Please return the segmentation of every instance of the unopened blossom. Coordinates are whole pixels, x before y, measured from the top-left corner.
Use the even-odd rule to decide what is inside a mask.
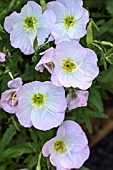
[[[5,61],[5,57],[7,55],[1,52],[0,53],[0,62],[4,62]]]
[[[62,42],[59,44],[57,46],[54,53],[53,58],[53,62],[55,66],[54,71],[51,77],[51,81],[57,86],[71,87],[78,88],[85,90],[89,88],[92,84],[92,82],[96,77],[99,73],[99,69],[97,65],[97,56],[93,50],[87,48],[83,48],[78,42],[74,40],[75,41],[69,42]]]
[[[80,168],[87,159],[88,159],[89,155],[89,150],[87,138],[85,134],[79,125],[73,121],[69,120],[63,122],[58,129],[57,134],[54,138],[50,140],[45,143],[42,149],[42,152],[45,157],[48,157],[50,154],[50,160],[53,165],[57,167],[57,170],[69,170],[75,168]]]
[[[6,90],[6,91],[2,93],[0,101],[0,107],[7,112],[11,114],[15,113],[17,108],[18,100],[16,95],[17,91],[16,89],[9,89],[11,90]]]
[[[52,84],[52,82],[42,82],[37,81],[29,83],[28,83],[19,88],[18,93],[17,91],[18,105],[16,115],[21,125],[22,125],[25,127],[31,127],[32,125],[36,128],[42,130],[48,130],[54,127],[56,127],[60,125],[63,122],[64,118],[64,113],[66,109],[67,105],[65,96],[65,92],[63,87],[58,87]]]
[[[74,90],[74,91],[68,94],[67,97],[67,105],[69,110],[70,110],[80,107],[87,106],[88,97],[89,93],[88,91],[76,90]]]
[[[20,77],[18,77],[14,79],[9,81],[8,83],[8,87],[12,89],[18,89],[21,85],[22,87],[23,81],[22,83],[22,78]]]
[[[51,10],[46,10],[42,15],[42,10],[41,6],[37,4],[38,3],[32,1],[28,1],[28,2],[22,9],[20,13],[14,12],[9,16],[5,18],[4,27],[7,32],[11,34],[10,35],[11,45],[16,48],[19,48],[24,54],[28,55],[34,53],[33,44],[34,41],[37,36],[38,44],[39,46],[45,42],[45,40],[51,32],[51,30],[56,20],[56,18],[54,14]]]
[[[52,47],[50,48],[44,52],[39,55],[43,55],[43,56],[37,65],[36,64],[35,70],[42,72],[43,72],[44,68],[44,67],[52,74],[54,67],[52,61],[52,57],[54,52],[54,48]]]
[[[56,43],[59,43],[61,41],[69,41],[75,39],[77,40],[84,36],[86,33],[86,26],[89,20],[88,10],[87,12],[87,10],[83,8],[83,1],[81,0],[55,0],[57,1],[49,2],[47,5],[47,9],[53,10],[56,16],[56,22],[52,30],[52,35],[54,36]]]

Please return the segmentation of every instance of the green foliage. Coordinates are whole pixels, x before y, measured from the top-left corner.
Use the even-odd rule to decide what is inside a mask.
[[[74,110],[70,111],[67,110],[65,119],[70,119],[74,120],[80,124],[85,124],[91,134],[93,130],[91,123],[90,118],[100,118],[105,119],[109,117],[104,113],[103,99],[108,99],[107,92],[113,93],[113,9],[113,1],[109,0],[97,0],[93,1],[89,0],[84,0],[84,6],[89,10],[90,20],[87,29],[87,33],[86,37],[81,39],[81,43],[86,47],[90,48],[94,50],[98,56],[98,64],[100,71],[100,73],[93,83],[91,88],[89,90],[89,96],[88,107],[78,108]],[[49,159],[44,158],[41,154],[41,149],[44,143],[48,140],[55,136],[55,129],[50,130],[45,132],[39,131],[34,128],[27,129],[19,125],[18,121],[14,115],[10,115],[6,113],[0,108],[0,170],[18,170],[22,168],[28,168],[31,170],[35,169],[38,170],[47,170],[55,170],[55,168],[50,164]],[[44,70],[44,74],[35,71],[35,67],[41,57],[39,54],[49,48],[51,43],[49,43],[37,49],[37,38],[34,43],[35,54],[33,55],[26,56],[17,49],[13,48],[10,43],[10,38],[8,33],[6,33],[3,26],[5,17],[14,11],[20,12],[22,7],[29,0],[5,0],[0,2],[0,52],[6,53],[6,63],[0,63],[0,94],[7,89],[7,82],[11,79],[10,77],[11,73],[14,77],[14,78],[18,76],[22,77],[24,83],[31,81],[37,80],[41,81],[50,80],[50,74]],[[45,4],[49,1],[41,0],[34,0],[37,2],[43,7],[43,12],[45,9]],[[87,168],[83,167],[78,170],[88,170]],[[68,92],[68,89],[65,90]]]

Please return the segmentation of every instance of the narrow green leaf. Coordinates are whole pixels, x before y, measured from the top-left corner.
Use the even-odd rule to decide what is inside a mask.
[[[87,45],[90,45],[93,41],[93,37],[92,24],[92,19],[89,23],[88,27],[87,28],[87,32],[86,39]]]
[[[87,112],[87,109],[85,109],[85,111],[83,115],[84,121],[89,132],[90,133],[92,133],[92,126]]]
[[[0,143],[0,153],[3,151],[10,142],[13,137],[16,133],[16,129],[14,125],[10,125],[9,128],[8,128],[3,136],[3,137]]]
[[[106,56],[106,59],[108,63],[113,64],[113,55],[108,55],[110,56]]]
[[[95,110],[96,108],[99,112],[103,113],[104,110],[103,105],[103,104],[100,93],[98,89],[95,88],[90,90],[89,99],[89,105]]]
[[[36,169],[37,170],[41,170],[41,164],[40,166],[41,159],[41,155],[42,157],[41,151],[38,158],[38,163]]]
[[[16,1],[17,0],[12,0],[9,5],[8,11],[10,12],[15,5]]]
[[[29,144],[29,142],[27,143],[22,144],[9,148],[0,154],[0,158],[15,158],[20,156],[26,153],[32,153],[33,151],[33,150]]]
[[[113,80],[113,66],[111,65],[107,71],[104,71],[100,73],[97,79],[97,81],[104,83],[112,82]]]
[[[82,167],[78,169],[75,170],[91,170],[86,167]]]
[[[6,170],[6,166],[8,165],[4,164],[0,166],[0,170]]]
[[[6,150],[0,155],[0,158],[15,158],[20,156],[25,153],[22,151],[24,150],[18,149],[14,149],[10,148]]]
[[[110,46],[113,47],[113,44],[111,42],[103,41],[98,42],[102,45],[106,46]]]
[[[40,4],[42,7],[42,12],[44,12],[46,7],[46,3],[45,0],[40,0]]]
[[[0,23],[0,32],[5,33],[2,26],[1,25]]]
[[[36,166],[38,159],[39,153],[35,155],[35,157],[34,155],[30,161],[29,160],[28,166],[30,169],[34,167],[35,166]]]
[[[90,134],[91,132],[92,134],[92,126],[90,120],[88,116],[88,114],[86,114],[85,119],[86,126]]]
[[[35,52],[36,53],[37,53],[38,47],[38,42],[37,37],[36,37],[33,43],[33,48]]]
[[[97,112],[87,109],[88,115],[90,117],[101,118],[105,119],[108,118],[108,115],[107,115],[103,113]]]

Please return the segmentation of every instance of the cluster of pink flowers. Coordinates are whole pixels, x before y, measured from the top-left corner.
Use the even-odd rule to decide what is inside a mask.
[[[80,107],[87,106],[88,96],[88,91],[85,91],[91,86],[93,81],[99,73],[99,69],[97,65],[97,57],[94,51],[90,49],[82,47],[79,42],[80,38],[86,34],[86,26],[89,20],[88,11],[83,8],[83,0],[56,0],[47,4],[44,14],[40,5],[30,0],[22,9],[20,13],[14,12],[5,18],[4,27],[7,32],[10,33],[10,39],[12,47],[19,48],[25,55],[34,54],[33,44],[36,37],[39,46],[45,43],[46,38],[50,41],[54,41],[56,45],[55,49],[52,47],[41,53],[41,58],[35,69],[42,73],[45,67],[49,72],[51,77],[51,81],[42,82],[36,81],[28,83],[23,85],[21,78],[17,78],[7,83],[10,89],[2,93],[0,102],[0,106],[8,113],[16,113],[19,123],[25,127],[31,127],[32,125],[36,128],[42,130],[47,130],[59,126],[56,137],[47,142],[43,147],[42,152],[45,157],[50,156],[50,160],[53,165],[56,166],[57,170],[68,170],[81,167],[89,155],[88,141],[84,133],[78,124],[73,121],[64,121],[66,108],[70,110]],[[64,87],[70,89],[66,98],[65,91]],[[2,62],[5,56],[0,53],[0,61]]]

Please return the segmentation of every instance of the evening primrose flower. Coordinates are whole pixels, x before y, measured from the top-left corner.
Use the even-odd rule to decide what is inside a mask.
[[[11,45],[16,48],[18,48],[26,55],[34,53],[33,44],[35,38],[37,37],[38,43],[39,46],[44,43],[45,40],[51,32],[51,28],[52,28],[55,22],[56,18],[54,14],[51,10],[46,10],[42,15],[42,10],[41,6],[36,3],[37,2],[29,1],[22,9],[20,13],[13,12],[11,15],[5,18],[4,27],[7,32],[11,34],[10,35]]]
[[[11,89],[5,91],[5,92],[2,93],[0,103],[1,108],[7,112],[11,114],[16,112],[17,107],[18,103],[17,94],[18,89],[22,86],[23,83],[21,78],[19,77],[18,77],[14,79],[9,81],[8,83],[8,87]]]
[[[74,90],[74,91],[68,94],[67,97],[67,105],[69,110],[70,110],[80,107],[87,106],[88,97],[89,93],[88,91],[76,90]]]
[[[54,67],[52,61],[52,57],[54,53],[54,48],[52,47],[42,53],[40,53],[40,55],[44,55],[43,56],[39,62],[35,67],[35,70],[42,72],[43,72],[44,68],[44,67],[52,74]]]
[[[75,39],[77,40],[84,36],[86,33],[86,26],[89,20],[89,18],[88,11],[82,7],[83,3],[83,1],[81,0],[57,0],[53,2],[49,2],[47,5],[47,9],[49,9],[53,10],[56,16],[56,22],[52,30],[52,34],[54,37],[57,44],[61,41],[69,41]]]
[[[16,95],[17,91],[16,89],[9,89],[11,90],[6,90],[6,91],[2,93],[0,101],[0,105],[2,109],[11,114],[15,113],[17,108],[18,100]]]
[[[97,66],[97,57],[94,51],[87,48],[83,48],[78,42],[74,40],[75,41],[69,42],[62,42],[59,44],[57,46],[54,53],[53,58],[53,62],[55,66],[54,71],[51,77],[51,81],[57,86],[71,87],[78,88],[85,90],[89,88],[92,84],[92,82],[94,79],[99,73],[99,69]]]
[[[50,160],[53,165],[57,167],[57,170],[69,170],[75,168],[80,168],[87,159],[88,159],[89,155],[89,151],[88,142],[85,134],[79,125],[73,121],[69,120],[63,122],[58,129],[56,137],[50,140],[45,143],[42,149],[42,152],[45,157],[48,157],[50,154]]]
[[[4,62],[5,61],[5,57],[7,55],[1,52],[0,53],[0,62]]]
[[[31,127],[32,125],[36,128],[42,130],[48,130],[54,127],[56,127],[60,125],[63,122],[64,118],[64,113],[66,109],[67,105],[65,96],[65,92],[63,87],[57,87],[52,84],[52,82],[40,82],[36,81],[34,82],[28,83],[19,88],[18,93],[17,91],[18,105],[16,115],[21,125],[22,125],[25,127]]]

